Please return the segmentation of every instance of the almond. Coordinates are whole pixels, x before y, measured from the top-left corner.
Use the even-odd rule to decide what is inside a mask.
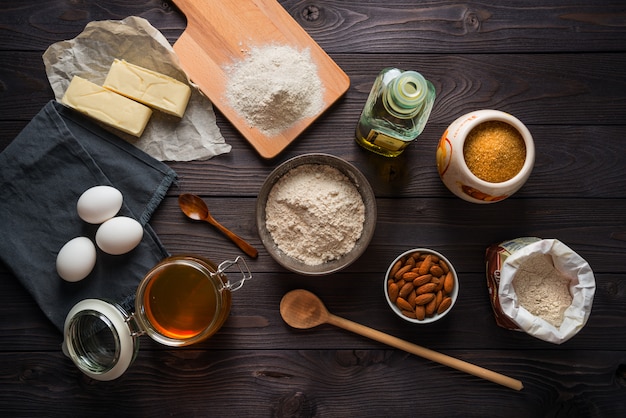
[[[440,314],[446,311],[451,305],[452,299],[449,297],[445,297],[447,298],[444,298],[437,309],[437,313]]]
[[[389,273],[390,278],[393,278],[398,271],[402,266],[402,260],[398,260],[393,266],[391,270],[390,271],[390,275]]]
[[[442,268],[443,272],[447,274],[449,270],[449,268],[446,263],[442,260],[440,260],[438,264]]]
[[[437,305],[438,307],[441,303],[443,299],[443,294],[442,290],[439,290],[436,294]]]
[[[408,265],[405,265],[397,271],[393,277],[397,280],[400,280],[403,274],[411,270],[412,266]]]
[[[453,275],[451,271],[449,271],[446,276],[444,282],[444,290],[447,294],[451,294],[453,290],[454,286],[454,279]]]
[[[416,296],[415,300],[415,304],[418,305],[424,305],[428,303],[433,299],[435,298],[435,294],[433,293],[427,293]],[[400,300],[400,298],[397,299]]]
[[[407,272],[402,275],[402,279],[406,280],[407,281],[412,281],[416,278],[418,277],[418,273],[412,271],[408,271],[410,272]]]
[[[408,257],[405,262],[405,265],[410,265],[412,269],[415,265],[415,259],[411,257]]]
[[[415,297],[417,296],[415,292],[415,290],[414,288],[408,296],[407,296],[406,300],[411,304],[412,308],[415,308]]]
[[[413,282],[409,281],[410,282],[406,282],[400,289],[399,292],[399,296],[406,300],[407,297],[411,292],[414,288]]]
[[[442,276],[444,273],[440,266],[437,264],[435,264],[430,268],[430,272],[433,276],[438,278]]]
[[[416,251],[409,256],[413,259],[416,264],[420,258],[420,252]]]
[[[432,301],[425,305],[425,311],[426,315],[431,316],[435,313],[437,306],[437,302],[436,298],[433,298]]]
[[[419,268],[419,274],[422,275],[428,274],[430,270],[432,263],[431,258],[432,260],[432,256],[428,253]]]
[[[423,305],[416,305],[414,313],[415,313],[415,315],[416,319],[421,320],[425,319],[426,315],[426,313],[425,309]]]
[[[411,304],[404,299],[400,297],[398,297],[396,301],[397,306],[402,310],[413,311],[413,306],[412,308]]]
[[[413,285],[416,287],[418,287],[424,284],[429,283],[432,279],[432,275],[428,274],[417,277],[413,281]]]
[[[393,282],[388,285],[388,291],[389,297],[392,302],[392,303],[396,303],[399,293],[399,289],[396,283],[394,282]]]
[[[416,319],[416,315],[414,311],[401,310],[401,313],[405,316],[409,317],[410,318]]]
[[[416,295],[419,295],[427,293],[432,293],[436,292],[437,284],[433,283],[428,283],[421,286],[416,289]]]

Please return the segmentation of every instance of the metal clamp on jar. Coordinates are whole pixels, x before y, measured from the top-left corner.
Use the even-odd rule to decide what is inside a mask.
[[[165,259],[150,270],[140,283],[136,293],[135,312],[130,314],[117,304],[98,299],[86,299],[76,304],[67,315],[64,326],[63,350],[82,372],[94,379],[104,381],[116,379],[124,373],[136,357],[139,345],[138,337],[147,333],[153,340],[168,346],[185,346],[207,339],[219,330],[229,315],[231,304],[231,293],[241,288],[245,281],[253,277],[244,259],[240,257],[222,262],[219,266],[206,259],[193,256],[173,256]],[[224,272],[234,266],[241,272],[241,279],[232,284]]]

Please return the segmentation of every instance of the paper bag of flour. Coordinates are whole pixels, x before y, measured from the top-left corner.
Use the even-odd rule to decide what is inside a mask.
[[[581,330],[590,316],[595,290],[595,279],[589,264],[574,251],[558,240],[524,237],[492,245],[486,250],[486,270],[489,293],[497,324],[504,328],[523,331],[537,338],[556,344],[560,344],[568,340]]]

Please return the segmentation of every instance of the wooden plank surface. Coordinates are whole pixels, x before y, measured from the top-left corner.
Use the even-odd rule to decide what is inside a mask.
[[[174,45],[182,67],[201,90],[264,158],[274,158],[290,144],[322,113],[335,103],[347,90],[350,84],[349,78],[343,71],[276,0],[173,0],[187,18],[187,26]],[[309,54],[317,69],[317,73],[323,89],[323,106],[315,115],[299,118],[291,125],[278,133],[266,133],[253,124],[229,103],[226,86],[231,75],[228,68],[248,58],[252,49],[273,46],[288,46],[297,51]],[[282,77],[292,77],[290,73]]]
[[[459,3],[369,0],[319,1],[281,0],[280,4],[351,78],[351,88],[274,160],[264,160],[218,109],[218,125],[233,151],[205,162],[169,163],[180,176],[150,222],[170,253],[198,253],[219,260],[238,254],[236,247],[208,225],[190,222],[177,210],[176,199],[181,192],[201,193],[216,218],[261,249],[258,260],[249,260],[255,278],[234,294],[232,314],[221,331],[209,340],[192,347],[172,349],[142,337],[140,355],[120,380],[102,384],[85,378],[60,351],[61,336],[4,264],[0,266],[0,415],[13,417],[52,416],[169,416],[262,417],[266,416],[335,417],[353,416],[514,417],[626,417],[626,147],[623,133],[626,127],[626,6],[606,0],[584,3],[562,0]],[[360,167],[376,191],[379,214],[375,236],[365,255],[345,271],[325,278],[302,277],[283,270],[262,248],[253,219],[256,196],[266,175],[281,161],[301,153],[323,151],[339,156]],[[488,299],[483,263],[484,249],[491,243],[525,234],[560,239],[584,257],[594,269],[597,288],[590,320],[577,336],[560,347],[496,326]],[[139,15],[146,18],[174,44],[187,26],[187,20],[174,4],[155,0],[82,2],[6,0],[0,10],[0,151],[8,144],[52,96],[40,57],[49,44],[76,36],[89,21]],[[534,171],[526,185],[510,199],[496,205],[476,206],[454,197],[440,182],[434,163],[436,144],[442,132],[455,117],[480,107],[512,112],[529,126],[539,150]],[[352,139],[358,116],[377,72],[385,65],[419,69],[436,85],[438,94],[432,116],[418,142],[397,159],[382,159],[359,148]],[[444,323],[424,327],[410,327],[390,313],[380,289],[381,276],[395,255],[414,245],[439,249],[456,265],[461,281],[459,301]],[[302,287],[316,292],[332,312],[396,336],[522,380],[526,388],[518,393],[387,347],[328,325],[305,331],[292,330],[281,320],[277,306],[284,292]]]

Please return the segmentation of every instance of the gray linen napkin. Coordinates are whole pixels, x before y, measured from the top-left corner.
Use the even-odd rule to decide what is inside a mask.
[[[176,178],[176,173],[166,165],[156,160],[127,142],[111,134],[77,113],[51,100],[34,118],[0,155],[0,258],[31,294],[49,319],[62,331],[67,312],[79,301],[88,298],[99,298],[120,304],[127,309],[132,309],[136,287],[147,271],[168,254],[147,222]],[[144,226],[144,236],[139,246],[126,255],[110,256],[98,250],[96,265],[91,274],[81,282],[71,283],[61,280],[56,271],[56,256],[61,247],[72,238],[82,235],[94,240],[97,225],[89,225],[80,219],[76,210],[77,199],[86,189],[98,185],[108,185],[120,189],[125,200],[119,214],[134,218]]]

